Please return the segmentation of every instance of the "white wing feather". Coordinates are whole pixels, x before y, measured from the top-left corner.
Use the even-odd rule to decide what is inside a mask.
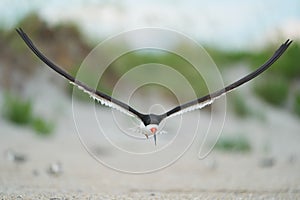
[[[130,112],[122,107],[116,104],[101,97],[94,93],[87,90],[83,87],[74,82],[71,82],[70,80],[70,84],[71,84],[78,87],[77,88],[81,90],[85,93],[87,93],[90,97],[98,102],[103,105],[117,110],[131,117],[133,117],[137,119],[141,122],[142,122],[140,118],[134,114]]]
[[[212,104],[215,100],[226,94],[227,92],[221,94],[220,95],[213,98],[209,99],[205,101],[183,109],[168,116],[167,118],[176,116],[181,115],[185,113],[199,109],[201,109],[207,106]]]

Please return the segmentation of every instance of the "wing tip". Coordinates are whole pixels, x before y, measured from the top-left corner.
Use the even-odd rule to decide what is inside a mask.
[[[23,35],[24,33],[23,29],[20,27],[19,27],[15,29],[16,31],[19,35]]]
[[[293,41],[294,40],[288,39],[287,39],[285,43],[284,44],[284,45],[289,46]]]

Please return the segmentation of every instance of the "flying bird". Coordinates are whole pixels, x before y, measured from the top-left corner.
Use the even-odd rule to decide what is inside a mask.
[[[92,88],[76,79],[61,68],[55,64],[42,53],[34,44],[25,32],[20,28],[16,30],[17,32],[26,44],[35,55],[42,61],[52,69],[59,74],[68,80],[72,84],[77,87],[84,92],[90,95],[90,97],[96,100],[104,105],[115,109],[139,120],[140,124],[138,128],[139,132],[143,134],[148,138],[148,136],[153,136],[156,145],[156,135],[164,131],[159,128],[160,123],[165,119],[198,109],[201,109],[206,106],[212,104],[215,100],[245,83],[253,79],[269,68],[286,50],[293,41],[289,40],[289,39],[278,48],[272,56],[262,65],[254,71],[231,84],[223,88],[199,98],[185,103],[177,106],[162,114],[147,114],[141,113],[125,103],[114,98],[102,92]]]

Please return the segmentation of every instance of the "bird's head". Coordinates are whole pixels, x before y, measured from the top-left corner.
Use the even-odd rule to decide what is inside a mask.
[[[145,127],[146,131],[145,135],[148,139],[148,136],[152,136],[154,137],[155,145],[156,143],[156,134],[158,131],[158,125],[156,124],[150,124]]]
[[[158,130],[158,125],[156,124],[150,124],[145,127],[149,137],[150,134],[151,135],[155,135]]]

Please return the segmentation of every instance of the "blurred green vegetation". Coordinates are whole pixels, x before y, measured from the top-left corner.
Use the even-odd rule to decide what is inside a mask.
[[[285,79],[282,77],[277,77],[277,75],[274,75],[272,79],[267,76],[265,80],[259,81],[260,84],[257,83],[255,88],[254,89],[255,93],[269,103],[275,106],[284,106],[286,102],[289,92],[289,82]]]
[[[196,95],[200,97],[207,94],[208,90],[204,81],[202,77],[199,73],[188,61],[181,57],[172,53],[164,51],[152,50],[148,49],[146,50],[142,50],[130,52],[120,57],[111,64],[111,68],[108,68],[107,72],[114,75],[116,80],[113,84],[125,73],[137,66],[144,64],[155,63],[165,65],[171,67],[184,76],[191,85],[194,90]],[[143,79],[149,74],[145,73],[135,78],[137,79]],[[172,77],[164,76],[163,79],[172,79]],[[158,76],[159,75],[160,71],[157,71]],[[179,89],[182,85],[178,85]],[[110,71],[113,70],[113,72]],[[184,88],[181,89],[184,90]]]
[[[24,99],[23,98],[19,96],[6,93],[4,96],[4,101],[2,107],[1,106],[2,115],[6,120],[15,124],[20,125],[28,125],[32,127],[36,132],[37,133],[41,135],[48,135],[52,133],[54,129],[54,124],[46,121],[46,120],[39,116],[35,116],[33,113],[33,101]]]
[[[232,102],[233,111],[240,117],[247,117],[251,115],[252,114],[252,110],[250,108],[247,104],[245,98],[244,98],[240,95],[234,94],[236,95],[232,95],[232,98],[228,100]]]
[[[232,152],[237,152],[246,153],[250,151],[251,151],[251,145],[249,141],[246,137],[241,134],[238,134],[238,136],[223,136],[219,139],[214,148],[217,150],[221,151]]]
[[[250,105],[249,105],[247,97],[244,96],[237,92],[232,94],[228,97],[228,101],[230,102],[230,107],[231,109],[234,113],[236,115],[240,118],[246,118],[250,117],[258,119],[261,122],[265,122],[266,118],[265,114],[260,110]]]
[[[25,100],[21,98],[13,96],[9,94],[6,94],[4,97],[4,102],[2,108],[2,114],[4,118],[16,124],[20,124],[21,125],[30,123],[33,114],[32,111],[32,101],[28,100]]]
[[[42,135],[49,135],[53,132],[55,125],[54,127],[54,123],[48,122],[44,119],[38,116],[34,118],[33,119],[31,125],[36,132],[37,134]]]

